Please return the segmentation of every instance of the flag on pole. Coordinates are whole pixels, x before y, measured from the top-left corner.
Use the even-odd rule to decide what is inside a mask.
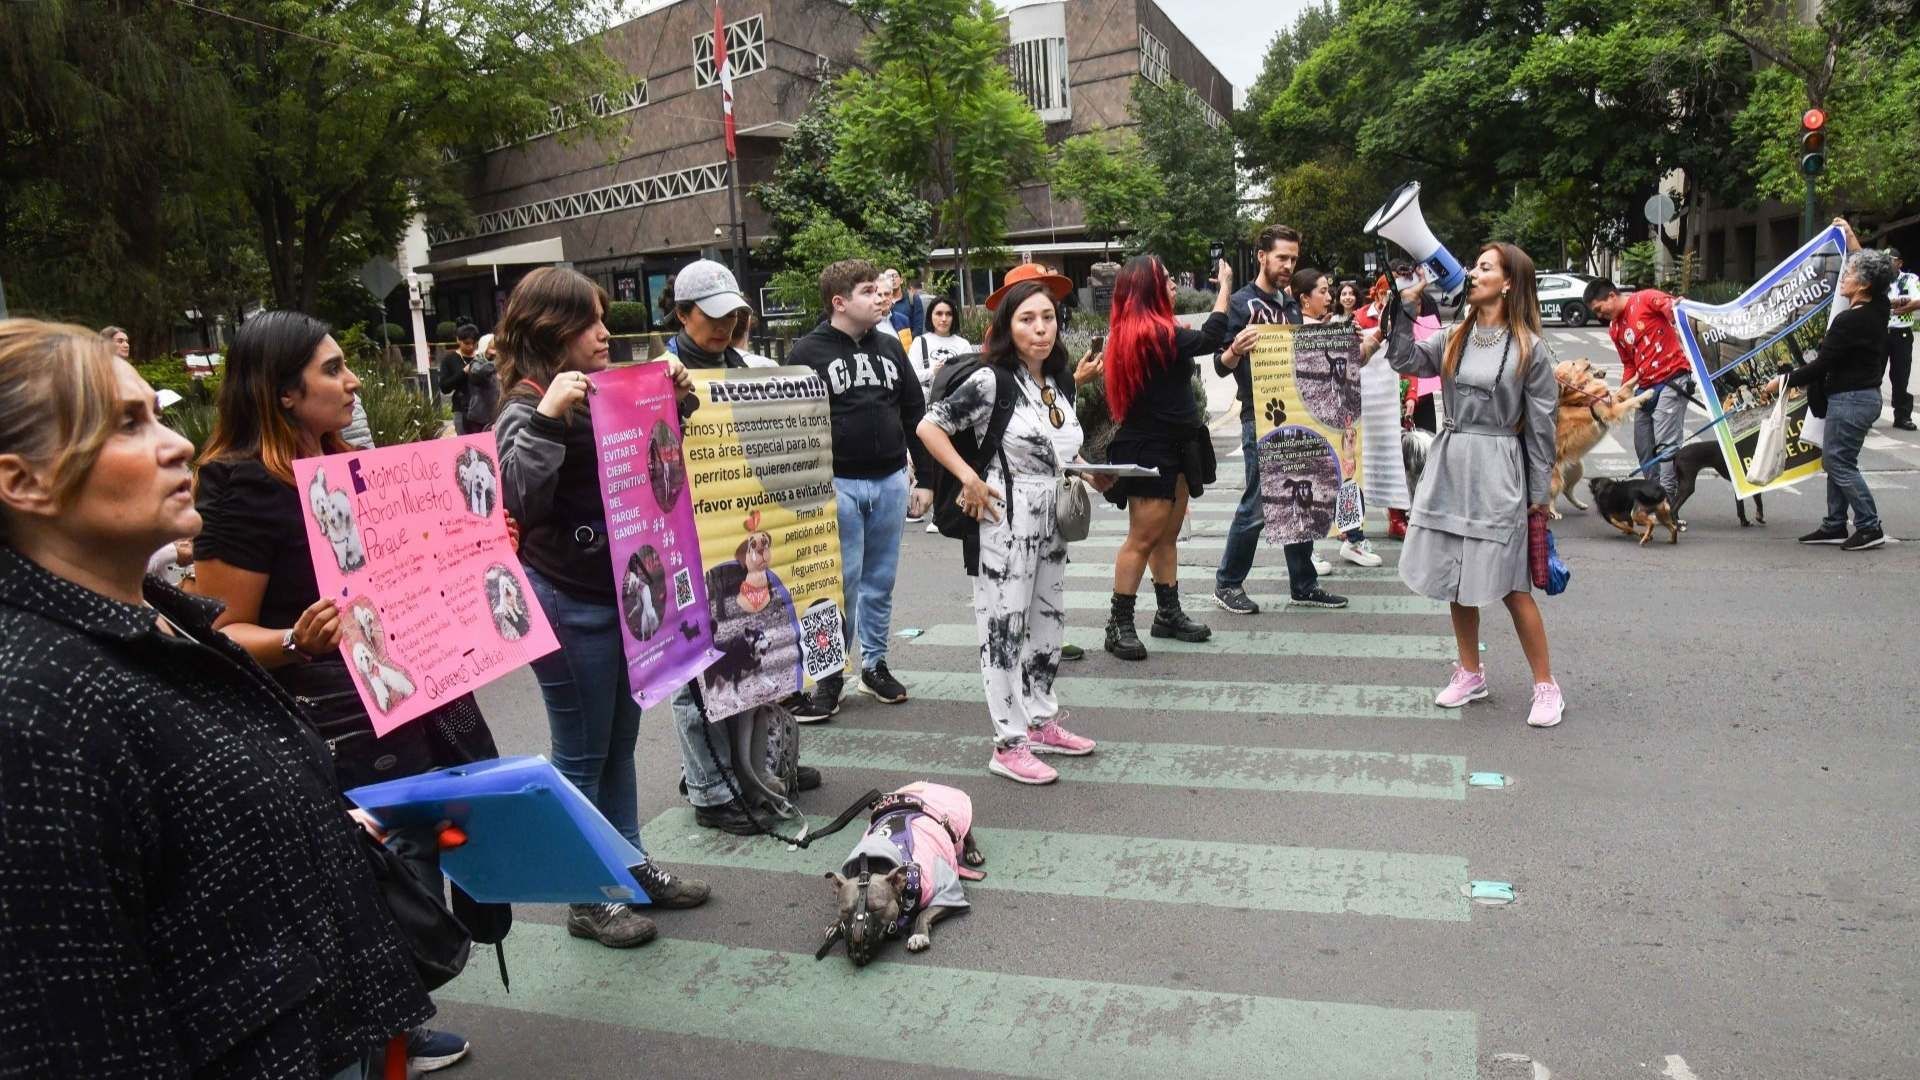
[[[714,63],[722,93],[726,149],[729,159],[737,158],[736,133],[733,106],[732,76],[727,52],[725,29],[721,6],[716,2],[715,9],[714,40]]]

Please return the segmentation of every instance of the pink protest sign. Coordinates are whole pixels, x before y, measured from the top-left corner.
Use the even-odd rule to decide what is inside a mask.
[[[622,634],[632,696],[644,707],[664,699],[705,670],[720,655],[715,648],[686,467],[675,390],[664,362],[595,373],[591,412],[613,575],[618,587]]]
[[[559,647],[513,553],[500,500],[496,444],[490,433],[298,460],[294,464],[320,594],[339,602],[343,628],[341,649],[376,733],[382,735]]]

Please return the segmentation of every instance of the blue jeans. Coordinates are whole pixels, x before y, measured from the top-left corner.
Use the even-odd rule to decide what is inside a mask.
[[[635,751],[642,709],[632,695],[616,606],[579,599],[556,588],[529,566],[526,576],[554,631],[561,648],[532,662],[548,714],[552,763],[645,858],[639,832]]]
[[[703,731],[708,722],[690,690],[683,686],[671,698],[671,708],[682,757],[683,769],[689,801],[697,807],[713,807],[725,805],[733,799],[722,770],[732,768],[730,743],[725,732]]]
[[[848,642],[858,639],[862,669],[868,672],[886,659],[892,601],[908,499],[908,472],[904,469],[881,479],[835,478],[845,606],[844,613]]]
[[[1221,562],[1216,572],[1216,590],[1242,588],[1251,570],[1264,521],[1260,492],[1257,449],[1254,421],[1242,419],[1242,449],[1245,466],[1245,485],[1224,546]],[[1282,545],[1293,597],[1302,597],[1317,587],[1317,574],[1312,564],[1313,541]]]
[[[1822,451],[1827,478],[1827,512],[1821,527],[1830,530],[1845,530],[1850,508],[1855,529],[1879,528],[1881,524],[1875,503],[1858,465],[1858,459],[1864,440],[1881,411],[1881,397],[1877,388],[1841,392],[1828,396]]]

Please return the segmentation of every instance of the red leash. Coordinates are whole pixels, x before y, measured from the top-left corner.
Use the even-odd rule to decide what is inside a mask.
[[[407,1054],[408,1036],[405,1032],[394,1035],[390,1040],[385,1053],[384,1080],[407,1080],[408,1070],[408,1058]]]

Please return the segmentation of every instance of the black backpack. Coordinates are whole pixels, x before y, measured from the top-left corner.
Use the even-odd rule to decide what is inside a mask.
[[[950,436],[956,451],[978,474],[985,476],[989,462],[1002,451],[1001,444],[1019,393],[1013,374],[995,366],[996,389],[993,408],[984,436],[977,437],[971,428],[962,429]],[[934,493],[933,522],[941,535],[977,545],[979,523],[959,507],[958,501],[962,485],[952,474],[934,462],[931,488]],[[937,401],[947,398],[986,363],[978,352],[951,358],[944,363],[932,381],[928,400]],[[1011,473],[1002,459],[1002,471]]]

